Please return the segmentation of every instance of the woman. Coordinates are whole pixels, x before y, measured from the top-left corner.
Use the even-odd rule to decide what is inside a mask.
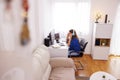
[[[81,50],[78,37],[75,30],[72,29],[68,31],[70,32],[67,34],[67,39],[66,42],[67,40],[67,44],[69,47],[69,51],[79,52]]]

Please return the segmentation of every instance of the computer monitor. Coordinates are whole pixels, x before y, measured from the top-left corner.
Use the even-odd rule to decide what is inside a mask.
[[[53,30],[55,29],[51,30],[48,37],[50,38],[50,42],[52,46],[54,44],[55,36],[55,30]]]
[[[58,44],[59,42],[60,37],[59,33],[55,33],[55,39]]]

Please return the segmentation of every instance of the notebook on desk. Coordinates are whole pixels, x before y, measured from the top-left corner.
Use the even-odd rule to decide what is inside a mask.
[[[55,44],[51,46],[54,48],[60,48],[60,45],[59,44]]]
[[[59,43],[60,46],[65,46],[65,44],[63,43]]]

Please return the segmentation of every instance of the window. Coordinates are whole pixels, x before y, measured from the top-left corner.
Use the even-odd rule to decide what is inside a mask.
[[[69,28],[70,30],[71,28],[76,30],[77,32],[87,34],[89,33],[89,22],[90,18],[89,20],[90,16],[90,3],[86,1],[82,2],[55,2],[53,6],[53,14],[52,18],[53,16],[52,22],[53,28],[54,26],[55,31],[62,32],[68,32]]]

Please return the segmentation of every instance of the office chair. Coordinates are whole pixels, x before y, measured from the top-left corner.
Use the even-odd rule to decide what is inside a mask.
[[[80,44],[81,50],[77,52],[73,51],[70,51],[68,56],[69,58],[74,57],[82,57],[85,51],[85,49],[88,43],[89,42],[85,41],[86,40],[82,38],[80,42]],[[84,69],[84,67],[80,61],[76,61],[80,63],[81,67],[82,68],[76,68],[79,69]]]

